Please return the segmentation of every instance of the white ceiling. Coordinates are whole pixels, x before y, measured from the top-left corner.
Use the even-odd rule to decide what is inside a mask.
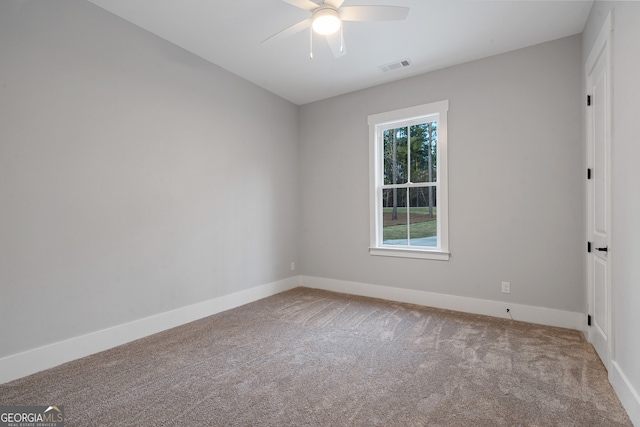
[[[512,0],[496,1],[474,0],[346,0],[343,6],[362,5],[393,5],[410,7],[406,21],[370,22],[344,22],[344,33],[347,55],[335,59],[322,36],[314,35],[314,60],[309,60],[309,32],[305,31],[273,43],[262,44],[263,39],[311,15],[280,0],[88,0],[93,3],[247,80],[299,105],[516,49],[580,33],[585,25],[593,0],[554,1],[550,0],[526,1]],[[384,73],[377,67],[408,58],[412,61],[409,67]]]

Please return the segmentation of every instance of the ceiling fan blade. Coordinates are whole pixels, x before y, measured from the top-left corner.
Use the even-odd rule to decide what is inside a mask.
[[[344,3],[344,0],[324,0],[324,2],[322,3],[330,5],[337,9]]]
[[[327,35],[326,39],[328,43],[335,58],[340,58],[346,54],[346,47],[344,43],[344,39],[342,31],[339,31],[332,34]]]
[[[348,6],[346,7],[342,7],[339,12],[341,20],[346,21],[376,21],[399,20],[405,19],[410,9],[406,7],[388,6]]]
[[[301,31],[309,27],[312,23],[312,19],[308,18],[293,25],[289,27],[284,29],[262,41],[262,43],[268,43],[288,37]]]
[[[283,1],[294,6],[308,11],[312,11],[318,8],[320,6],[319,5],[309,0],[281,0]]]

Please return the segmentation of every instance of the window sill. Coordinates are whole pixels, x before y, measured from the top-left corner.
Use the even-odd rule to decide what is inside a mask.
[[[450,258],[450,252],[434,250],[414,249],[395,247],[370,247],[368,252],[372,255],[379,256],[385,256],[407,258],[428,259],[435,260],[448,261]]]

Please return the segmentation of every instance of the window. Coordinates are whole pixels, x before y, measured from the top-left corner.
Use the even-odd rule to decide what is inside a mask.
[[[370,254],[376,255],[449,260],[448,233],[447,170],[447,122],[448,100],[368,116],[370,131],[370,165],[371,233]]]

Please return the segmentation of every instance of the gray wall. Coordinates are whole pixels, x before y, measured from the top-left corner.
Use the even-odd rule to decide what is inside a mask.
[[[0,357],[285,278],[292,274],[289,267],[297,253],[297,223],[298,107],[146,32],[83,0],[9,1],[0,2]]]
[[[306,275],[523,304],[584,313],[585,301],[584,279],[583,148],[581,137],[581,36],[574,36],[330,99],[305,105],[300,108],[301,231],[300,250],[302,273]],[[368,115],[449,98],[449,132],[450,262],[369,256]],[[511,281],[512,293],[508,295],[500,293],[501,281]]]
[[[640,2],[605,2],[597,1],[594,5],[584,31],[583,57],[586,61],[608,12],[614,8],[612,52],[613,67],[612,118],[613,130],[612,153],[612,231],[611,235],[612,301],[612,312],[614,317],[613,334],[614,349],[612,357],[635,391],[640,393],[640,335],[637,328],[640,323],[640,225],[640,169],[637,164],[640,157],[640,133],[638,129],[640,86]],[[635,422],[640,421],[640,402],[636,402]]]

